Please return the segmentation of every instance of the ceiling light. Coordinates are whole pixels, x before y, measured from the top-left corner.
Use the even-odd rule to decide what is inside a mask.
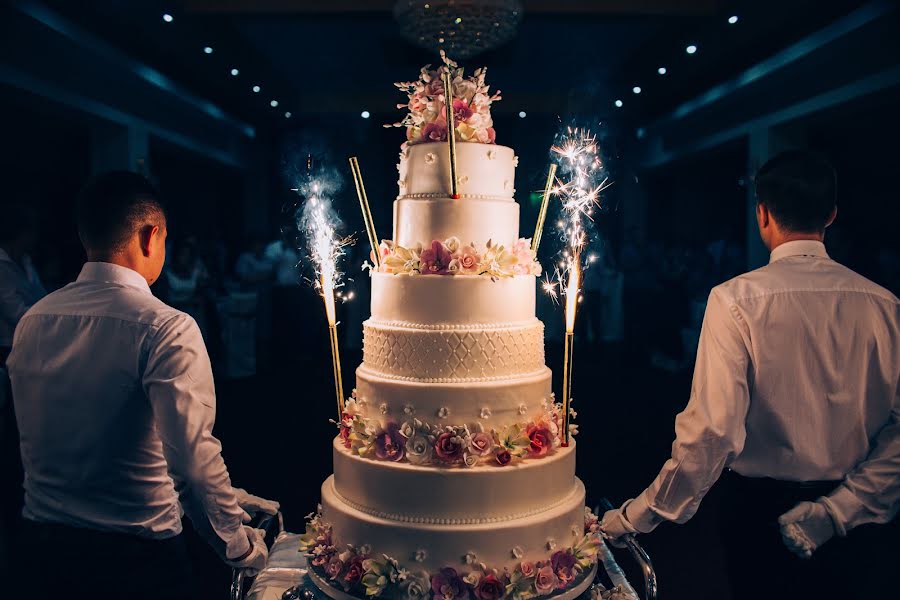
[[[258,85],[256,85],[252,87],[252,91],[255,93],[259,93],[261,90],[260,86]]]
[[[214,51],[212,47],[207,46],[205,47],[204,48],[204,53],[208,54],[208,55],[213,53]]]
[[[165,22],[169,23],[173,22],[174,18],[171,14],[165,13],[162,17]]]
[[[614,101],[614,103],[617,108],[621,108],[623,105],[623,101],[618,99]]]
[[[686,47],[686,52],[691,55],[696,53],[698,49],[696,45],[692,44]]]
[[[524,111],[520,111],[518,114],[519,117],[521,118],[525,118],[527,115],[528,114]]]
[[[737,15],[733,15],[728,18],[728,23],[731,24],[735,24],[739,21],[739,17]]]
[[[634,94],[640,94],[642,90],[640,86],[634,86],[632,90]]]
[[[290,119],[292,117],[292,113],[288,111],[289,112],[285,112],[284,116],[286,117],[284,118]]]
[[[236,68],[232,68],[230,72],[231,75],[234,76],[238,76],[239,74],[239,70]]]
[[[278,106],[278,104],[279,104],[277,100],[273,100],[270,102],[270,106],[274,108]]]
[[[657,71],[659,75],[664,75],[668,72],[667,71],[666,67],[659,67]]]
[[[361,112],[361,117],[365,119],[368,119],[370,116],[370,112],[366,110],[365,110]]]

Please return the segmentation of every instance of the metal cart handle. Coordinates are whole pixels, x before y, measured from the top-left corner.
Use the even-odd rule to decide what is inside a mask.
[[[625,535],[622,540],[631,555],[641,568],[644,580],[644,590],[645,600],[657,600],[658,594],[657,577],[651,559],[640,543],[636,539],[634,535]],[[614,509],[614,507],[608,499],[602,498],[600,502],[600,507],[605,511]]]
[[[284,527],[282,514],[280,511],[274,515],[260,513],[255,515],[249,525],[255,528],[265,530],[268,535],[273,529],[275,538],[282,533]],[[243,600],[244,596],[244,583],[246,578],[246,573],[244,569],[234,568],[232,571],[232,580],[230,590],[230,600]]]

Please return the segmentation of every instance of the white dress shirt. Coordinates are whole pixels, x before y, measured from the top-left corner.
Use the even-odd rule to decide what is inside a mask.
[[[25,518],[164,540],[181,532],[182,505],[197,529],[227,558],[238,558],[250,548],[239,508],[221,452],[221,444],[212,434],[217,403],[210,362],[199,329],[192,318],[154,298],[144,278],[134,270],[106,263],[88,262],[75,282],[37,302],[20,321],[8,362],[25,474]]]
[[[22,266],[18,264],[0,247],[0,349],[7,348],[11,346],[15,329],[18,322],[29,308],[47,293],[42,284],[30,259],[27,255],[23,257]]]
[[[696,512],[701,500],[727,466],[747,477],[767,477],[789,481],[843,481],[824,501],[840,534],[864,523],[887,523],[897,514],[900,503],[900,308],[895,295],[830,259],[822,242],[794,241],[776,247],[767,266],[740,276],[714,288],[710,294],[699,344],[691,395],[687,407],[677,418],[672,454],[653,483],[626,507],[626,516],[639,531],[648,531],[664,520],[685,522]]]

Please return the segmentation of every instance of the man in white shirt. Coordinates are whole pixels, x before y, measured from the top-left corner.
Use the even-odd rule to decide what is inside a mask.
[[[25,476],[21,556],[27,573],[46,590],[87,591],[93,598],[190,598],[190,572],[183,541],[181,519],[184,512],[230,566],[260,569],[268,554],[259,531],[243,525],[249,509],[277,510],[277,503],[264,501],[232,487],[219,442],[213,435],[216,399],[209,358],[195,320],[154,298],[149,287],[159,276],[165,260],[166,218],[153,186],[140,175],[116,171],[94,179],[80,194],[77,210],[78,231],[89,258],[76,281],[36,303],[19,322],[8,362]],[[102,573],[102,584],[90,583],[90,576]]]
[[[775,157],[760,169],[756,181],[759,232],[771,253],[770,264],[715,287],[710,294],[699,343],[691,396],[686,409],[678,416],[672,454],[653,483],[636,498],[605,514],[601,526],[610,539],[649,532],[664,521],[685,522],[693,516],[705,494],[723,474],[722,535],[734,598],[887,598],[891,570],[898,564],[896,516],[900,503],[900,307],[893,294],[828,258],[823,242],[825,229],[836,217],[834,170],[825,160],[809,152],[793,151]]]

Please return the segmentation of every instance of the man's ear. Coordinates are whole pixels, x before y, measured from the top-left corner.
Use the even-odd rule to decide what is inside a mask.
[[[835,206],[832,211],[825,225],[826,228],[832,225],[836,218],[838,211],[838,210],[837,206]]]
[[[766,205],[760,202],[756,206],[758,222],[761,228],[769,227],[770,222],[770,213]]]
[[[159,225],[152,225],[148,224],[141,227],[138,234],[141,251],[144,257],[149,257],[152,252],[153,244],[157,236],[161,234]]]

